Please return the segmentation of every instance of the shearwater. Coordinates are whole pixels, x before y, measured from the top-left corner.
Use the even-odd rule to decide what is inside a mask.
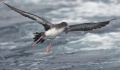
[[[50,43],[49,44],[45,49],[46,52],[50,52],[50,48],[53,42],[53,41],[56,37],[57,36],[62,33],[63,33],[63,32],[67,34],[68,32],[75,31],[89,31],[95,29],[100,28],[110,23],[110,21],[117,19],[116,18],[106,21],[98,22],[94,23],[96,22],[87,23],[79,24],[72,25],[68,25],[68,23],[66,22],[62,22],[58,24],[53,24],[45,19],[36,15],[32,14],[28,12],[26,12],[22,10],[16,8],[10,5],[7,5],[9,4],[2,2],[11,9],[20,14],[24,16],[25,17],[27,17],[38,22],[38,23],[43,25],[45,30],[45,32],[37,32],[33,34],[35,34],[34,41],[32,45],[33,46],[38,43],[40,43],[38,42],[42,43],[47,39],[51,39]]]

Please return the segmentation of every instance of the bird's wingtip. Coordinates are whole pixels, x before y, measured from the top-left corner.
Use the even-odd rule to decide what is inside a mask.
[[[9,7],[10,6],[6,3],[4,2],[2,3]]]
[[[3,2],[3,4],[7,5],[7,3]]]
[[[117,20],[117,18],[112,18],[114,19],[110,19],[109,21]]]
[[[13,7],[8,4],[4,2],[2,3],[4,4],[8,7],[10,8]]]

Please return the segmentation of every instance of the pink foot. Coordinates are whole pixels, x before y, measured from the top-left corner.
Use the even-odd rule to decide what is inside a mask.
[[[50,46],[49,46],[45,48],[46,53],[47,52],[50,52]]]
[[[33,46],[37,43],[35,42],[31,45]]]

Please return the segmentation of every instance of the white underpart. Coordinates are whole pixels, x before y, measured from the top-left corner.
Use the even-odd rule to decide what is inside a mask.
[[[46,37],[49,38],[54,38],[58,35],[64,31],[64,28],[59,29],[53,28],[45,32]]]

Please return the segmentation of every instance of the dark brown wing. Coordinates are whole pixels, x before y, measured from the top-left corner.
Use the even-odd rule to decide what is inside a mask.
[[[5,3],[4,2],[5,5],[9,7],[9,8],[22,15],[36,21],[44,26],[45,30],[51,29],[50,28],[52,25],[53,24],[43,18],[33,14],[26,12],[16,8]]]
[[[70,32],[71,31],[87,31],[100,28],[105,26],[110,23],[110,21],[115,20],[116,19],[112,19],[108,21],[99,22],[95,23],[86,23],[73,25],[70,25],[66,31],[68,31],[66,33]]]

